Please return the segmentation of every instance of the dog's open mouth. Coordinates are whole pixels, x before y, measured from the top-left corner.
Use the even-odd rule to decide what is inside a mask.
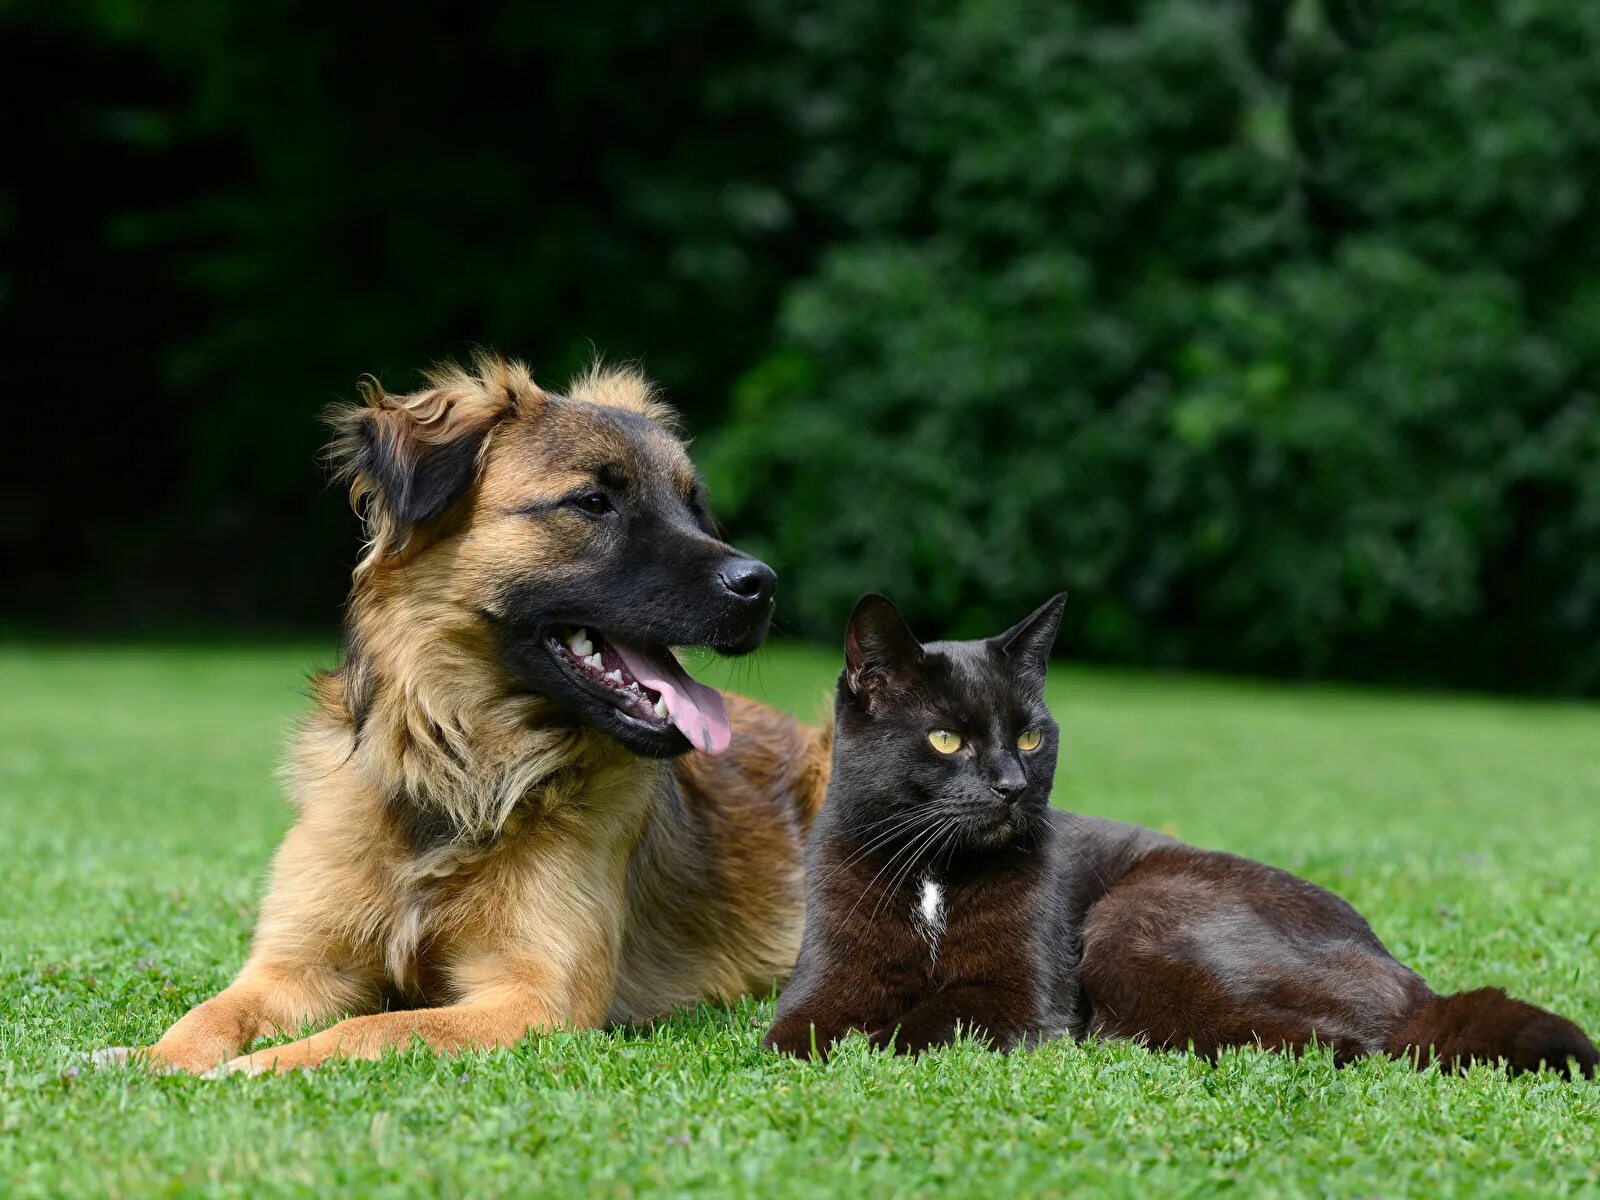
[[[709,754],[721,754],[731,741],[731,724],[722,696],[715,690],[690,678],[668,647],[646,648],[630,645],[583,626],[552,632],[547,641],[553,658],[619,710],[624,717],[661,731],[675,726],[694,747]]]

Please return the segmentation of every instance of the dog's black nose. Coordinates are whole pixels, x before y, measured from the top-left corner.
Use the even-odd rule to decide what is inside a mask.
[[[763,603],[771,599],[775,589],[776,573],[764,563],[754,559],[742,558],[726,561],[720,570],[718,578],[726,590],[743,601],[754,603]]]

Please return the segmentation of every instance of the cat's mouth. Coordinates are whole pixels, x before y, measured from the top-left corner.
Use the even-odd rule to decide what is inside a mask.
[[[982,849],[998,849],[1009,843],[1019,831],[1017,825],[1009,817],[996,820],[988,820],[969,823],[967,837],[970,844]]]
[[[1032,836],[1038,828],[1042,814],[1025,805],[1011,805],[1001,812],[988,807],[970,813],[962,819],[960,836],[970,848],[982,850],[998,850],[1023,842]]]

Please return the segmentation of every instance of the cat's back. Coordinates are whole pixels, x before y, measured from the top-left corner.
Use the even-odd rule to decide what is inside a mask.
[[[1049,812],[1051,867],[1059,890],[1071,896],[1083,891],[1090,905],[1142,857],[1153,849],[1180,844],[1171,837],[1138,825],[1053,809]]]

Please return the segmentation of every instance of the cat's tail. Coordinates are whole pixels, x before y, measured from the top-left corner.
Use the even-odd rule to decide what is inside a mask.
[[[1499,988],[1485,988],[1443,996],[1428,994],[1390,1039],[1386,1049],[1391,1056],[1410,1058],[1420,1069],[1435,1054],[1444,1070],[1459,1071],[1472,1061],[1488,1062],[1503,1061],[1513,1073],[1532,1072],[1545,1067],[1594,1078],[1600,1061],[1600,1052],[1576,1024],[1552,1012],[1511,997]]]

